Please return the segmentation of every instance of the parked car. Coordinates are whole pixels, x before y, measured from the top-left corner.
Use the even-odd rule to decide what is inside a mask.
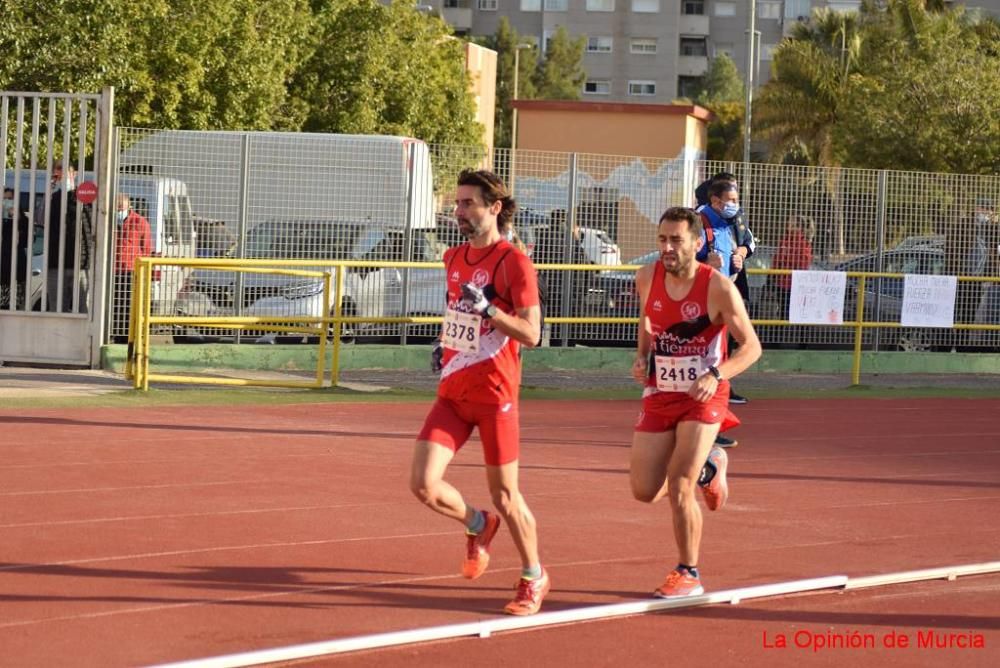
[[[879,253],[871,253],[836,265],[833,270],[849,272],[879,272],[905,274],[927,274],[940,275],[944,273],[945,263],[944,247],[932,244],[912,243],[881,253],[882,262],[879,268]],[[904,278],[867,278],[865,284],[865,301],[864,318],[869,321],[897,322],[901,319],[904,288]],[[921,351],[950,345],[949,333],[941,329],[925,328],[886,328],[879,332],[879,348],[897,349],[907,351]],[[858,278],[848,277],[844,313],[845,319],[854,319],[857,308],[858,292]]]
[[[328,270],[336,276],[337,268],[323,264],[326,260],[344,258],[374,261],[398,261],[404,259],[404,231],[329,220],[269,221],[252,229],[247,238],[246,257],[252,259],[317,259],[316,270]],[[442,269],[409,269],[357,267],[345,270],[341,310],[345,316],[394,317],[403,313],[404,274],[408,274],[406,286],[410,315],[441,315],[444,305]],[[334,302],[323,302],[323,280],[316,278],[244,272],[242,290],[242,316],[318,317],[334,313]],[[237,314],[236,300],[238,272],[199,269],[191,273],[177,297],[176,314],[182,316],[232,316]],[[437,242],[432,229],[413,230],[412,261],[439,261],[443,252],[443,245]],[[220,329],[177,326],[173,339],[179,343],[232,340],[235,334]],[[343,326],[342,335],[347,341],[359,336],[369,338],[398,335],[399,325],[364,323]],[[242,337],[269,343],[303,341],[303,335],[276,335],[258,332],[244,332]]]
[[[25,287],[25,276],[23,267],[18,267],[16,281],[11,281],[9,275],[4,275],[0,280],[0,309],[11,308],[12,284],[17,284],[17,296],[13,303],[14,310],[27,310],[40,311],[42,295],[45,287],[42,281],[44,253],[44,245],[43,228],[35,225],[31,261],[30,280],[27,291]],[[25,301],[25,292],[30,296]],[[5,266],[5,270],[9,272],[10,268]]]
[[[639,301],[634,279],[634,272],[608,271],[596,273],[596,283],[592,289],[590,303],[598,306],[589,310],[587,315],[607,317],[634,317],[638,315]],[[777,302],[776,293],[767,287],[772,275],[749,273],[748,277],[749,301],[748,311],[752,319],[786,319],[786,304]],[[613,325],[583,325],[573,338],[581,342],[588,342],[594,345],[634,345],[635,337],[634,326]],[[758,246],[746,263],[747,269],[770,269],[777,249],[771,246]],[[660,255],[658,249],[625,261],[625,265],[644,265],[658,261]],[[760,333],[764,344],[772,337],[776,344],[784,339],[778,331],[771,337],[767,329],[780,329],[775,327],[766,329]],[[811,268],[820,269],[826,268],[820,263],[814,262]]]

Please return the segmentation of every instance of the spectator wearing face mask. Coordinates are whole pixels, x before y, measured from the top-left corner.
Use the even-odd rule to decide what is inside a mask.
[[[745,303],[749,297],[749,285],[744,266],[745,259],[751,255],[755,248],[755,240],[746,222],[739,200],[738,186],[733,175],[726,173],[716,174],[709,184],[702,183],[696,191],[699,202],[698,212],[701,216],[703,227],[702,235],[703,245],[695,259],[716,269],[733,280]],[[729,403],[740,404],[747,403],[747,399],[731,390]],[[734,447],[736,442],[721,436],[718,444],[724,447]]]
[[[75,188],[76,174],[72,165],[64,172],[62,164],[53,165],[51,180],[52,184],[46,240],[47,262],[47,298],[46,311],[87,313],[88,289],[88,274],[90,266],[92,238],[91,206],[77,203]],[[79,290],[79,309],[74,309],[73,299]]]
[[[131,208],[129,197],[121,192],[116,199],[114,273],[114,301],[112,328],[112,342],[123,343],[127,341],[132,293],[132,280],[136,257],[146,257],[152,255],[151,229],[148,220]]]

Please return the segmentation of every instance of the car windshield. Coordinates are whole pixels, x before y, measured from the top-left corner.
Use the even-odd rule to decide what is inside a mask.
[[[362,232],[353,251],[353,256],[363,260],[376,261],[402,261],[404,257],[404,234],[399,231],[388,231],[376,229],[369,229]],[[413,243],[411,260],[418,262],[433,262],[440,261],[447,246],[438,240],[437,236],[433,230],[414,230],[412,239]]]
[[[253,228],[248,234],[246,252],[248,258],[337,260],[346,258],[362,229],[359,225],[334,221],[313,221],[292,220],[288,221],[272,221]]]

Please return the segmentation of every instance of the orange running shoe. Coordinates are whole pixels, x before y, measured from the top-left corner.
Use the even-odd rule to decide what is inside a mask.
[[[541,607],[544,598],[550,589],[550,579],[547,571],[543,569],[541,577],[533,580],[521,578],[517,586],[515,598],[505,606],[504,611],[508,614],[520,616],[525,616],[537,613]]]
[[[699,578],[693,576],[687,571],[681,571],[674,569],[668,574],[664,583],[654,591],[654,596],[660,598],[669,598],[699,595],[705,593]]]
[[[482,531],[477,534],[467,534],[467,553],[462,565],[462,575],[468,579],[475,579],[481,576],[487,569],[489,562],[489,546],[499,530],[501,523],[499,516],[483,510],[485,525]]]
[[[724,506],[728,497],[728,486],[726,478],[726,474],[728,463],[728,457],[725,451],[719,447],[712,447],[707,460],[716,468],[716,473],[709,483],[701,487],[706,506],[713,511],[718,510]]]

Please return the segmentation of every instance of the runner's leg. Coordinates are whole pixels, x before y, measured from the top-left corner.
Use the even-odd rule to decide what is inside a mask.
[[[538,549],[536,521],[518,488],[518,460],[499,465],[486,467],[487,478],[494,506],[506,522],[521,558],[523,568],[529,568],[540,564]]]
[[[675,447],[675,431],[668,431],[659,433],[634,431],[630,457],[630,478],[632,493],[637,500],[648,503],[655,503],[667,493],[667,480],[668,464]]]
[[[676,436],[677,444],[667,466],[667,494],[671,504],[675,537],[678,547],[680,563],[696,566],[698,561],[702,524],[702,514],[696,498],[697,481],[720,428],[720,424],[712,424],[690,421],[683,421],[677,424]]]
[[[418,440],[415,445],[410,478],[410,488],[414,495],[423,503],[436,512],[459,521],[467,525],[471,518],[472,511],[465,503],[460,493],[451,485],[443,480],[443,476],[455,453],[450,449],[438,443]]]

